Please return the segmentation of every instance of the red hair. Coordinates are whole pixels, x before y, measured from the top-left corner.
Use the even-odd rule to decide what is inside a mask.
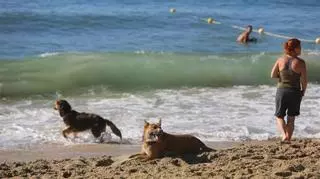
[[[288,41],[284,43],[284,50],[285,54],[292,56],[296,56],[298,55],[295,50],[297,48],[301,48],[301,44],[300,40],[299,40],[295,38],[291,39],[288,40]]]

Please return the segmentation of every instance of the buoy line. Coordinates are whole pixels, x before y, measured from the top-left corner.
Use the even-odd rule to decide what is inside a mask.
[[[270,32],[266,32],[264,29],[264,28],[261,27],[257,29],[253,29],[252,31],[260,34],[261,35],[266,35],[280,38],[287,39],[297,38],[297,37],[282,35]],[[210,17],[206,19],[202,18],[199,18],[202,20],[208,23],[209,24],[213,24],[224,25],[226,24],[221,23]],[[319,37],[314,40],[299,38],[298,39],[303,42],[311,43],[320,44],[320,37]],[[245,30],[245,28],[235,25],[230,25],[231,28],[242,30]],[[170,8],[170,13],[176,13],[176,9],[174,8]]]
[[[280,38],[287,39],[295,38],[297,37],[282,35],[270,32],[267,32],[264,30],[265,29],[261,27],[257,29],[253,29],[253,33],[254,32],[261,34]],[[206,19],[201,19],[204,21],[208,23],[209,24],[213,24],[224,25],[226,24],[221,23],[210,17]],[[298,38],[301,41],[309,43],[313,43],[320,44],[320,37],[319,37],[314,40]],[[236,29],[241,30],[245,30],[245,28],[235,25],[230,25],[230,27]]]

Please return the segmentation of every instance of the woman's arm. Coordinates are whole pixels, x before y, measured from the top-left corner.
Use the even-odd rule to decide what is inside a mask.
[[[277,60],[274,65],[271,72],[271,78],[279,78],[279,68],[278,61],[280,60]]]
[[[301,84],[302,95],[304,96],[307,86],[308,82],[307,75],[307,71],[305,61],[302,60],[301,63],[302,61],[301,70],[301,74],[300,78]]]

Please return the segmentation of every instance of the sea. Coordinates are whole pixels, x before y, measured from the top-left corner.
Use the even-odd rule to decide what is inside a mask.
[[[54,0],[12,0],[0,2],[0,149],[22,149],[49,144],[62,145],[92,144],[97,142],[89,132],[80,133],[77,138],[64,139],[61,132],[66,127],[57,111],[53,109],[56,99],[67,99],[74,109],[80,112],[94,113],[112,121],[122,132],[122,142],[107,128],[106,141],[130,144],[140,144],[145,121],[156,122],[161,118],[163,131],[175,134],[192,134],[205,142],[230,141],[265,140],[279,136],[274,115],[275,105],[276,80],[270,78],[270,72],[274,63],[283,53],[283,44],[289,36],[302,39],[302,58],[307,62],[309,85],[301,106],[301,114],[296,120],[294,137],[309,138],[320,138],[320,44],[315,44],[315,39],[320,38],[320,0],[214,0],[179,0],[94,0]],[[241,32],[241,28],[251,24],[255,30],[264,28],[265,33],[252,32],[251,36],[257,38],[257,42],[245,45],[236,42],[236,38]],[[219,23],[207,24],[207,18],[212,18]]]

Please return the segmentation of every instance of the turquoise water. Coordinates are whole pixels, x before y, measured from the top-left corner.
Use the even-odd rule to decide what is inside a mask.
[[[4,61],[0,61],[0,96],[8,98],[16,98],[37,96],[41,95],[48,98],[55,98],[57,93],[74,96],[83,94],[93,90],[98,93],[106,90],[128,92],[142,91],[156,89],[178,89],[184,87],[229,87],[237,85],[272,85],[276,82],[269,77],[270,70],[275,60],[281,54],[277,53],[264,53],[222,54],[218,55],[187,53],[183,54],[169,53],[86,53],[54,54],[23,60],[14,61],[10,60]],[[317,84],[320,80],[318,73],[320,69],[320,62],[317,55],[305,55],[308,60],[309,81]]]
[[[269,71],[274,61],[282,52],[282,44],[286,39],[252,33],[258,40],[257,44],[241,45],[234,41],[241,31],[230,26],[236,25],[242,27],[251,24],[255,29],[262,27],[268,32],[311,40],[316,39],[320,34],[320,25],[318,20],[320,16],[320,3],[315,0],[304,2],[288,0],[278,1],[252,1],[248,0],[232,1],[182,1],[143,1],[139,0],[131,1],[106,1],[98,0],[94,2],[84,0],[80,1],[31,1],[14,0],[9,2],[0,2],[0,70],[0,97],[25,97],[37,95],[51,96],[61,92],[69,95],[97,88],[105,88],[116,90],[158,89],[189,87],[217,87],[239,85],[256,85],[265,84],[269,85],[273,83],[269,78]],[[310,77],[311,81],[317,83],[319,78],[316,74],[319,66],[317,61],[320,53],[320,45],[304,41],[303,47],[306,60],[310,61],[311,69]],[[204,21],[210,16],[223,24],[208,24]],[[176,8],[176,13],[170,13],[170,8]]]

